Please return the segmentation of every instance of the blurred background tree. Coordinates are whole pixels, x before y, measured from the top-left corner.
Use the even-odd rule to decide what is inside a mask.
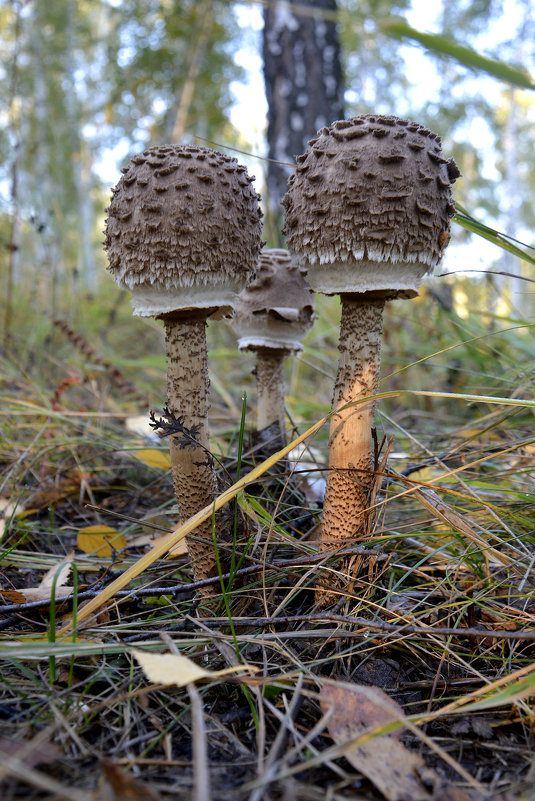
[[[335,120],[344,118],[344,87],[337,22],[337,8],[335,0],[305,0],[295,8],[283,1],[266,4],[264,11],[263,48],[262,46],[268,124],[267,129],[268,158],[265,204],[268,216],[268,238],[274,239],[273,245],[282,246],[280,201],[285,193],[295,156],[304,151],[308,139],[320,128]]]
[[[422,121],[443,135],[445,152],[455,155],[465,178],[456,185],[456,198],[472,215],[516,238],[533,241],[533,172],[529,165],[535,111],[530,74],[534,71],[535,18],[532,0],[443,0],[431,4],[413,0],[309,0],[298,2],[229,3],[218,0],[7,0],[0,5],[0,95],[3,112],[0,116],[0,289],[4,302],[3,329],[9,328],[14,292],[22,292],[30,308],[76,312],[84,291],[97,292],[105,268],[100,236],[109,189],[117,180],[119,167],[134,153],[158,141],[190,141],[251,152],[259,147],[235,121],[236,88],[254,80],[258,95],[258,58],[263,51],[268,105],[267,126],[259,103],[245,111],[266,134],[260,155],[287,162],[303,149],[320,124],[345,113],[392,112]],[[466,250],[450,247],[449,266],[518,274],[525,265],[481,241],[479,247]],[[520,315],[533,314],[532,294],[514,278],[500,276],[489,293],[478,276],[473,281],[485,288],[489,310],[500,313],[503,299]],[[267,216],[271,245],[280,240],[280,221],[274,219],[287,168],[255,159],[253,172],[263,174],[257,188],[271,200]],[[460,245],[468,241],[469,234],[456,227],[455,240]]]

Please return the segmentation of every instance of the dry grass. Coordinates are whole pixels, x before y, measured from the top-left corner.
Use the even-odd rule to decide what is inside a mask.
[[[160,408],[163,379],[158,327],[131,320],[121,306],[116,327],[104,329],[102,303],[75,333],[91,339],[96,358],[43,319],[26,340],[15,335],[5,344],[1,376],[0,494],[5,524],[0,553],[0,656],[2,663],[0,706],[0,777],[2,799],[60,799],[183,798],[197,801],[376,798],[371,784],[344,757],[350,746],[333,744],[320,703],[320,688],[331,680],[380,687],[401,704],[410,721],[402,742],[421,753],[447,784],[466,790],[474,798],[530,798],[533,716],[530,699],[535,692],[533,429],[533,385],[533,336],[514,321],[500,321],[501,332],[490,329],[484,316],[464,322],[429,299],[389,310],[381,391],[390,395],[378,406],[378,439],[389,459],[378,463],[373,536],[353,553],[352,567],[359,576],[353,588],[330,610],[315,609],[313,587],[339,571],[348,554],[317,557],[314,534],[321,517],[320,504],[303,493],[325,469],[326,433],[322,428],[291,475],[283,461],[227,507],[230,526],[237,517],[235,575],[224,577],[220,608],[199,617],[187,556],[157,560],[76,632],[54,641],[51,624],[71,619],[73,599],[28,601],[23,591],[39,586],[45,572],[74,551],[78,603],[93,597],[148,550],[149,531],[160,533],[176,524],[169,472],[149,465],[142,449],[165,451],[165,443],[150,443],[127,428],[126,422],[140,413],[139,395]],[[231,334],[221,331],[211,337],[213,441],[224,481],[233,481],[243,388],[254,396],[249,363],[234,355]],[[289,368],[289,410],[300,432],[327,413],[336,356],[337,305],[326,303],[301,362]],[[132,647],[161,652],[176,651],[211,671],[242,663],[258,668],[240,678],[218,678],[187,687],[151,686],[131,654]],[[106,557],[82,553],[77,547],[79,529],[96,524],[120,529],[127,544]],[[493,395],[516,403],[476,403],[461,396]],[[409,395],[421,390],[461,394],[458,399]],[[240,465],[242,476],[255,461],[246,444]],[[245,420],[254,419],[253,398]]]

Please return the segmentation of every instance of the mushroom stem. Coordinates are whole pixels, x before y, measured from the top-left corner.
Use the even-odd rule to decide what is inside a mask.
[[[186,432],[170,437],[170,453],[173,482],[180,517],[185,520],[213,501],[217,494],[217,481],[211,462],[209,449],[208,406],[209,384],[206,339],[206,316],[162,315],[164,321],[168,364],[167,381],[167,409],[173,416],[182,418],[184,428],[195,433],[193,437]],[[195,581],[215,576],[218,571],[212,537],[212,521],[208,520],[196,529],[194,534],[186,537]],[[211,596],[215,594],[215,588],[207,587],[204,595]]]
[[[370,300],[352,295],[342,295],[342,311],[339,346],[340,357],[333,399],[333,411],[330,424],[330,457],[321,534],[321,550],[327,550],[352,544],[367,536],[369,495],[373,480],[373,456],[371,435],[375,404],[373,400],[362,402],[364,397],[374,394],[379,378],[384,299]]]
[[[284,361],[288,354],[287,350],[258,347],[256,351],[257,415],[257,430],[261,431],[277,421],[280,427],[281,440],[284,445],[286,441],[285,426],[285,394]]]

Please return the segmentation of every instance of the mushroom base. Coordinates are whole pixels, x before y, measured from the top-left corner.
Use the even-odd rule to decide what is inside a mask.
[[[314,291],[326,294],[360,294],[372,292],[395,293],[409,291],[416,295],[424,276],[432,271],[429,265],[417,262],[400,262],[394,263],[369,260],[362,260],[353,262],[334,262],[327,264],[316,263],[303,265],[307,271],[307,280]]]

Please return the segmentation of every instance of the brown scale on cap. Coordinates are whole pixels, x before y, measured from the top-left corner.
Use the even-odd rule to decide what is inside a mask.
[[[253,180],[235,159],[207,148],[187,145],[165,145],[154,147],[132,158],[114,190],[108,212],[105,247],[108,253],[109,269],[120,286],[130,289],[134,293],[133,302],[136,314],[147,316],[176,310],[176,302],[183,302],[183,307],[231,307],[234,295],[241,290],[257,259],[260,247],[261,215],[258,196],[251,184]],[[170,301],[168,290],[179,290]]]
[[[239,295],[235,307],[235,315],[232,320],[232,326],[238,338],[238,342],[240,350],[253,349],[260,346],[299,352],[302,348],[302,340],[312,326],[314,319],[314,295],[307,282],[304,270],[296,264],[287,250],[281,249],[266,249],[260,255],[255,277]]]
[[[460,174],[454,160],[443,158],[440,137],[418,123],[391,116],[367,115],[336,122],[318,132],[318,137],[310,141],[308,151],[297,158],[297,166],[283,202],[286,213],[284,229],[290,251],[307,272],[308,281],[315,291],[341,295],[342,313],[339,346],[340,355],[330,423],[329,469],[323,516],[320,548],[326,550],[364,540],[373,533],[373,515],[369,512],[374,476],[372,437],[375,394],[379,377],[384,301],[394,298],[416,296],[422,277],[436,266],[449,240],[450,222],[454,209],[451,185]],[[336,581],[327,592],[318,588],[317,601],[322,604],[336,600],[335,587],[344,593],[353,586],[354,570],[346,563],[347,579]]]
[[[302,340],[314,323],[314,295],[307,282],[303,271],[292,259],[288,251],[281,249],[269,249],[261,252],[255,277],[238,296],[232,321],[232,327],[237,336],[240,350],[250,350],[256,352],[257,408],[257,428],[260,432],[275,422],[279,422],[281,439],[285,442],[285,389],[283,363],[288,355],[302,350]]]
[[[209,384],[206,342],[206,318],[232,309],[238,294],[254,272],[261,246],[261,214],[258,196],[251,185],[253,180],[236,160],[207,148],[183,145],[165,145],[151,148],[131,159],[113,192],[106,223],[106,245],[110,270],[119,285],[131,290],[135,315],[159,317],[164,322],[168,365],[167,380],[167,409],[187,434],[169,437],[173,479],[180,517],[186,519],[213,502],[218,490],[209,450],[208,409]],[[217,575],[210,519],[186,538],[196,581]],[[224,570],[226,533],[219,517],[215,529]],[[210,586],[201,591],[205,597],[214,596],[218,587]]]
[[[460,173],[453,159],[446,160],[442,155],[440,137],[421,125],[391,116],[366,115],[336,122],[319,132],[317,138],[310,141],[308,151],[299,158],[295,174],[290,178],[289,189],[283,201],[286,213],[285,232],[289,248],[309,270],[309,281],[315,290],[329,293],[370,291],[381,288],[415,293],[424,274],[432,270],[441,258],[454,209],[451,185]],[[354,274],[345,282],[345,271],[342,266],[348,262],[357,262],[361,265],[358,277]],[[378,288],[374,284],[376,263],[393,264],[391,270],[383,271]]]

